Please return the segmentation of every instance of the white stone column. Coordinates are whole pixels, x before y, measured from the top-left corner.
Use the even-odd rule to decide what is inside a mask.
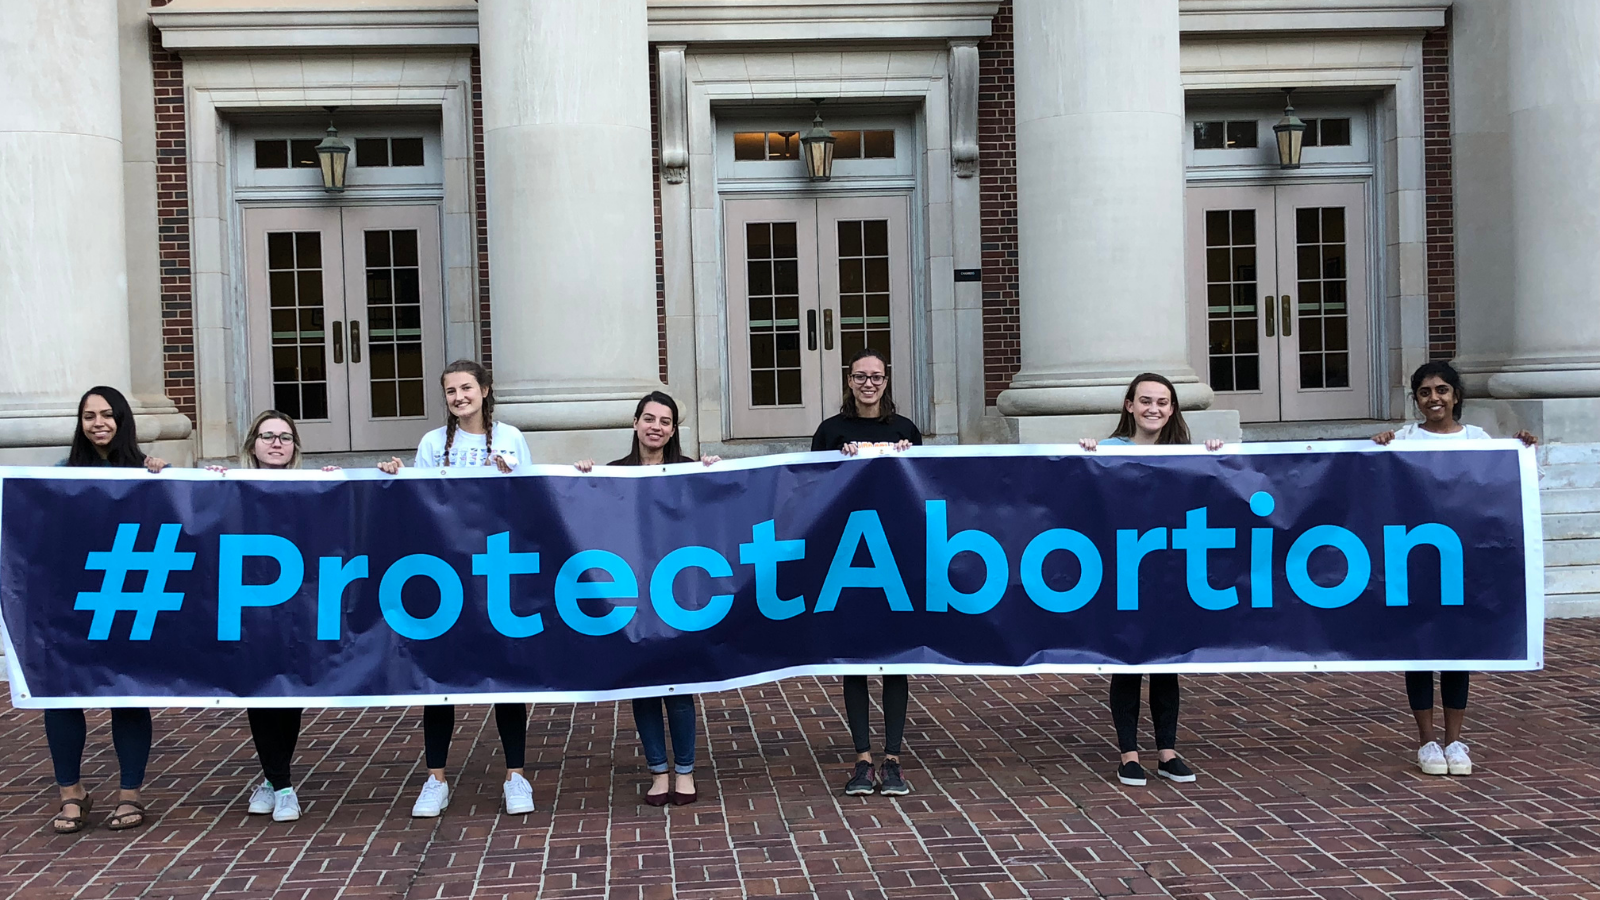
[[[534,455],[563,459],[592,446],[597,453],[626,451],[615,436],[583,433],[629,426],[636,401],[648,390],[659,389],[650,135],[646,0],[594,0],[528,3],[524,0],[484,0],[480,7],[493,345],[499,416],[528,432]]]
[[[1490,379],[1490,391],[1499,398],[1600,397],[1600,208],[1600,30],[1600,8],[1591,0],[1520,0],[1510,6],[1508,49],[1513,240],[1515,264],[1511,353],[1501,372]]]
[[[155,115],[148,0],[118,0],[124,203],[130,359],[130,402],[136,411],[138,433],[152,453],[176,464],[188,465],[193,456],[190,421],[165,394],[157,190]]]
[[[1454,364],[1461,373],[1469,396],[1486,397],[1489,378],[1501,369],[1510,350],[1514,280],[1509,110],[1507,92],[1507,44],[1510,7],[1504,0],[1456,0],[1451,13],[1451,104],[1453,181],[1455,192],[1456,291],[1458,354]],[[1412,410],[1409,400],[1394,411],[1402,418]],[[1408,385],[1409,370],[1396,374]]]
[[[1128,379],[1142,371],[1157,371],[1177,382],[1184,409],[1205,409],[1213,392],[1197,378],[1187,358],[1184,244],[1183,96],[1179,68],[1178,0],[1015,0],[1018,206],[1022,369],[998,402],[1002,414],[1021,417],[1106,414],[1119,410]]]
[[[72,439],[78,398],[85,388],[104,383],[127,391],[130,377],[117,6],[105,0],[0,0],[0,193],[0,463],[54,462]]]

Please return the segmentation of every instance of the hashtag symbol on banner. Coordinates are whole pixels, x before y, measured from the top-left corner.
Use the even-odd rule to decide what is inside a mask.
[[[134,549],[140,526],[133,523],[119,524],[112,550],[88,553],[85,569],[105,572],[100,591],[78,593],[74,609],[94,612],[88,635],[89,640],[108,640],[117,611],[131,611],[135,613],[130,635],[130,640],[150,640],[157,613],[180,610],[184,594],[165,591],[169,572],[192,570],[196,554],[176,551],[176,543],[181,529],[179,524],[161,524],[153,551],[138,551]],[[124,589],[126,577],[133,570],[147,573],[142,590],[133,593]]]

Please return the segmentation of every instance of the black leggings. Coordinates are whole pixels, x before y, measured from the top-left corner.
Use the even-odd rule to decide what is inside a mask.
[[[1110,681],[1109,703],[1121,753],[1138,752],[1138,731],[1141,679],[1141,674],[1112,674]],[[1152,673],[1149,677],[1149,699],[1157,751],[1175,749],[1180,695],[1178,676],[1174,673]]]
[[[1439,683],[1442,705],[1447,709],[1464,710],[1467,705],[1469,682],[1469,673],[1462,671],[1444,671],[1439,673]],[[1405,675],[1406,688],[1411,709],[1418,712],[1433,710],[1434,704],[1433,671],[1407,671]]]
[[[136,790],[142,786],[153,740],[153,725],[150,711],[146,708],[117,708],[111,710],[111,729],[112,741],[120,766],[120,787],[125,790]],[[83,709],[50,709],[43,712],[46,735],[57,785],[70,788],[81,780],[81,764],[87,736],[86,718]]]
[[[883,675],[882,703],[884,716],[884,752],[889,755],[900,754],[909,694],[908,677],[904,675]],[[848,721],[856,753],[868,753],[871,748],[869,714],[868,676],[843,676],[843,689]]]
[[[275,791],[292,787],[291,762],[301,729],[302,710],[297,708],[248,708],[247,713],[252,737],[264,775]]]
[[[424,707],[422,717],[426,766],[430,769],[446,768],[455,720],[453,705],[431,705]],[[494,705],[496,723],[502,744],[507,769],[518,769],[524,767],[526,743],[527,707],[520,703],[503,703]]]

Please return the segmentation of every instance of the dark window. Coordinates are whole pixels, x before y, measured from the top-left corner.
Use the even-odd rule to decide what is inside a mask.
[[[891,159],[895,157],[895,135],[893,130],[870,130],[862,133],[863,139],[863,149],[862,158],[869,159]]]
[[[423,138],[383,138],[356,138],[356,165],[362,167],[411,167],[424,165]]]
[[[1350,146],[1350,118],[1329,118],[1327,119],[1313,119],[1305,121],[1307,126],[1303,146],[1314,147]]]
[[[256,169],[288,168],[288,148],[287,141],[281,140],[256,140],[255,145],[255,165]]]
[[[390,153],[391,165],[400,167],[424,166],[423,140],[419,138],[393,138],[390,142],[391,149]]]
[[[1245,149],[1258,147],[1258,123],[1253,120],[1231,120],[1229,121],[1206,121],[1194,123],[1194,150],[1216,149]]]
[[[389,165],[389,147],[387,139],[377,138],[362,138],[355,141],[356,158],[355,162],[358,167],[381,167]]]
[[[320,168],[320,164],[316,150],[316,146],[320,141],[315,139],[301,140],[290,140],[290,148],[291,164],[293,168]]]

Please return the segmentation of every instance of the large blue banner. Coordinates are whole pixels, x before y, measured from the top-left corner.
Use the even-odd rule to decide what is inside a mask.
[[[1375,446],[1371,443],[1252,445],[1211,454],[1197,448],[933,447],[866,459],[807,453],[717,464],[578,472],[566,467],[528,467],[514,475],[459,469],[335,473],[0,469],[0,606],[15,705],[305,705],[615,698],[743,685],[797,674],[902,672],[1375,670],[1417,668],[1526,669],[1542,665],[1542,546],[1533,452],[1510,441]]]

